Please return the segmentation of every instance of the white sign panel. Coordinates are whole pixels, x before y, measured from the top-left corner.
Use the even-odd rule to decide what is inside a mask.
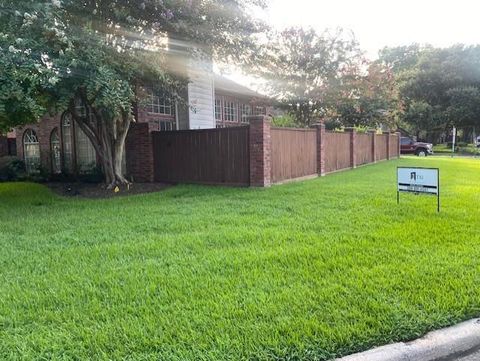
[[[399,167],[397,170],[397,177],[398,191],[401,192],[427,193],[428,194],[439,195],[439,170],[435,168],[413,168]]]

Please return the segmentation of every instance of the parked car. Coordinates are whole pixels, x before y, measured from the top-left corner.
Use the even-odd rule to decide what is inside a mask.
[[[425,156],[433,154],[433,145],[429,143],[419,142],[417,142],[412,139],[408,137],[402,137],[401,140],[401,154],[414,154],[418,156]]]

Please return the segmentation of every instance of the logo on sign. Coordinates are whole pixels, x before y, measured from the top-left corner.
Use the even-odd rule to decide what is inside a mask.
[[[397,167],[397,202],[399,202],[399,192],[410,192],[418,194],[419,193],[437,195],[437,209],[439,210],[440,201],[439,200],[439,170],[435,168],[407,167]]]

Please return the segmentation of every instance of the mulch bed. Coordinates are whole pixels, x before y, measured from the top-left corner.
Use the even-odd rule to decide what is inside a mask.
[[[45,183],[52,191],[62,196],[72,197],[93,198],[108,198],[138,194],[156,192],[162,191],[172,186],[164,183],[134,183],[130,185],[128,189],[125,187],[120,188],[118,192],[106,189],[106,185],[102,183],[98,184],[90,183],[78,183],[66,182],[64,183],[56,182]]]

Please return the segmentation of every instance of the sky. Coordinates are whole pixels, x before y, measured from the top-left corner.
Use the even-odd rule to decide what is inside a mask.
[[[473,44],[480,44],[480,2],[473,0],[336,0],[270,0],[268,9],[264,15],[266,20],[276,28],[280,29],[290,26],[311,26],[320,31],[326,28],[335,28],[340,27],[353,31],[362,49],[366,51],[368,57],[373,59],[377,56],[378,50],[386,46],[392,46],[405,45],[413,43],[429,43],[435,46],[444,47],[458,43]]]
[[[292,26],[312,27],[320,32],[328,28],[333,29],[340,27],[346,30],[353,31],[361,49],[365,52],[366,56],[372,60],[377,58],[379,50],[386,46],[397,46],[415,43],[444,47],[460,43],[469,45],[480,44],[480,1],[469,0],[315,0],[267,0],[269,5],[267,9],[258,15],[279,30]],[[234,72],[226,76],[233,80],[261,92],[261,81],[240,73]]]

